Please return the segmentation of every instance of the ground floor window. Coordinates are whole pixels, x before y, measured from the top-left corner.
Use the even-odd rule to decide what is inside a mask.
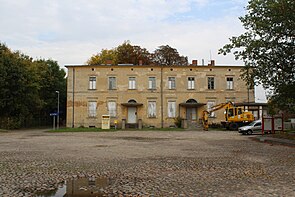
[[[88,104],[88,116],[91,117],[96,117],[97,113],[96,114],[97,106],[97,102],[95,101],[89,101]]]
[[[148,116],[149,118],[153,118],[156,117],[156,102],[154,101],[149,101],[148,104]]]
[[[108,112],[111,118],[112,117],[116,117],[116,102],[114,101],[109,101],[108,104]]]
[[[169,101],[168,104],[168,116],[169,118],[173,118],[176,117],[176,102],[174,101]]]
[[[215,101],[208,101],[207,104],[207,108],[208,112],[209,112],[211,111],[213,106],[215,106]],[[216,117],[215,114],[215,112],[211,112],[212,113],[209,113],[209,117]]]

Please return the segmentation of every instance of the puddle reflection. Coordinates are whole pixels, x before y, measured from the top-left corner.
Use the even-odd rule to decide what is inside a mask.
[[[56,190],[55,191],[45,192],[40,195],[37,196],[40,197],[87,197],[99,197],[103,195],[103,189],[110,185],[111,183],[110,179],[104,177],[102,178],[84,178],[70,179],[66,181],[64,185],[60,187]]]

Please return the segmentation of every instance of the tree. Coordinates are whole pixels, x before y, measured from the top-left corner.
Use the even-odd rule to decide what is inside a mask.
[[[131,45],[130,41],[126,41],[122,43],[122,44],[115,48],[109,50],[107,49],[102,49],[100,53],[97,54],[92,56],[87,62],[88,65],[96,65],[107,64],[109,59],[110,60],[111,60],[113,65],[114,64],[129,64],[138,65],[140,60],[142,61],[142,64],[149,65],[151,61],[151,55],[148,51],[148,50],[139,46],[133,45]]]
[[[249,85],[252,80],[263,85],[266,88],[270,88],[272,91],[271,99],[273,104],[277,105],[281,109],[295,112],[295,61],[295,0],[249,0],[247,8],[247,14],[244,16],[239,18],[241,21],[246,31],[239,36],[230,38],[230,44],[227,44],[218,52],[225,55],[233,51],[235,58],[243,60],[246,63],[241,76]]]
[[[56,90],[60,91],[60,102],[61,109],[65,111],[66,86],[65,71],[59,68],[57,62],[50,60],[38,60],[34,61],[32,58],[17,51],[15,52],[11,51],[6,45],[0,43],[0,121],[0,128],[18,128],[28,126],[42,126],[51,124],[51,118],[49,117],[49,113],[56,109],[57,103],[57,97],[55,92]],[[38,124],[39,120],[45,120],[42,124]]]
[[[105,64],[109,63],[106,61],[111,60],[113,64],[117,64],[118,63],[116,49],[109,49],[111,50],[106,49],[102,49],[100,53],[97,54],[92,56],[87,62],[88,65],[98,65]]]
[[[177,50],[178,49],[173,48],[168,45],[161,45],[163,46],[159,46],[159,48],[155,50],[154,54],[153,55],[153,61],[155,64],[168,66],[172,66],[174,65],[179,66],[183,66],[188,65],[188,61],[187,57],[181,56],[179,54]]]

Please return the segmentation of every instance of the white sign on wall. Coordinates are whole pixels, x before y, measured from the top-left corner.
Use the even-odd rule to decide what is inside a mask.
[[[264,130],[269,131],[273,130],[272,129],[272,119],[266,118],[265,118],[263,123],[264,125]]]

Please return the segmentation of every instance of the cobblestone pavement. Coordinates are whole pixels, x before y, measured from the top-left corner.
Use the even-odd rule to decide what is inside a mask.
[[[51,133],[35,130],[30,131],[15,131],[6,133],[0,132],[0,196],[6,197],[33,196],[38,192],[46,190],[54,190],[61,182],[70,177],[106,177],[114,181],[109,186],[101,191],[106,196],[295,196],[295,148],[256,142],[235,132],[215,131],[133,131],[74,133]]]

